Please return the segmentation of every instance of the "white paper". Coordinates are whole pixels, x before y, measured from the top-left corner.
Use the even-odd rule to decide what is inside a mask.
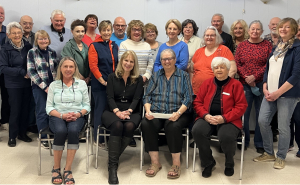
[[[165,119],[169,119],[172,115],[173,114],[169,114],[157,113],[150,113],[150,115],[151,115],[155,118]]]

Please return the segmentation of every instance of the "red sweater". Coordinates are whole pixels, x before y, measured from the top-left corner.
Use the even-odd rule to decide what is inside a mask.
[[[230,79],[226,84],[222,86],[221,93],[221,114],[226,124],[227,123],[232,123],[239,128],[242,129],[242,122],[241,118],[245,112],[247,108],[247,103],[244,91],[243,85],[238,81],[234,79]],[[209,113],[212,101],[214,97],[217,90],[217,86],[213,77],[204,81],[200,88],[196,98],[193,103],[197,116],[196,120],[200,118],[204,118]]]

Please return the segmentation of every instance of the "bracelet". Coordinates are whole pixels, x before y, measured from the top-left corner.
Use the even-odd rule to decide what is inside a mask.
[[[120,111],[118,110],[114,112],[115,114]]]
[[[63,119],[63,114],[60,114],[60,118]]]
[[[81,116],[79,117],[83,117],[83,115],[81,111],[77,111],[79,112]]]

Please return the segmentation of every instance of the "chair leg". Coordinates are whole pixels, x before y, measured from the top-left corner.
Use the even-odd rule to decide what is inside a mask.
[[[108,150],[108,145],[106,135],[106,130],[104,130],[104,140],[106,149]]]
[[[187,127],[186,132],[186,168],[187,170],[189,166],[188,163],[188,158],[189,156],[188,157],[189,152],[188,151],[189,147],[188,143],[189,145],[189,131]]]
[[[193,167],[192,172],[195,172],[195,166],[196,152],[196,147],[197,149],[196,144],[194,141],[194,145],[193,156]]]
[[[242,146],[241,157],[240,172],[240,178],[238,179],[242,180],[243,168],[244,157],[244,153],[245,139],[244,134],[242,137]]]
[[[89,174],[89,128],[87,128],[86,133],[86,174]]]
[[[97,170],[98,166],[98,152],[99,148],[98,150],[99,142],[99,135],[100,127],[98,127],[97,132],[97,136],[96,134],[97,139],[95,140],[97,140],[96,145],[96,153],[95,157],[96,161],[95,159],[96,163],[95,161],[95,167]]]
[[[143,146],[143,142],[142,131],[141,134],[141,141],[140,154],[140,171],[142,171],[143,161],[143,153],[144,147]]]
[[[90,137],[91,151],[91,155],[94,155],[94,151],[93,148],[94,150],[93,143],[93,129],[91,126],[89,130],[90,130]]]
[[[50,156],[53,156],[52,151],[52,147],[50,139],[50,135],[47,134],[48,144],[49,146]]]
[[[41,173],[41,134],[39,134],[38,143],[38,153],[39,157],[38,158],[38,174],[40,177]]]

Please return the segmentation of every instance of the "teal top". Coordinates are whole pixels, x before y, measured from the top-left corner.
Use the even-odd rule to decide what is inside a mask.
[[[52,110],[56,110],[60,113],[65,114],[63,113],[73,112],[75,113],[84,109],[88,112],[90,111],[90,102],[88,94],[88,89],[86,84],[85,81],[79,79],[75,79],[75,81],[72,86],[68,87],[60,80],[53,81],[50,85],[48,91],[48,93],[46,105],[46,111],[48,115],[49,115]]]

